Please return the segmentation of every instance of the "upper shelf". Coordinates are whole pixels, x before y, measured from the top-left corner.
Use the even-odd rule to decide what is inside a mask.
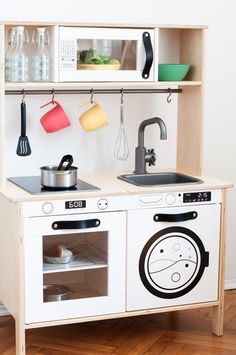
[[[15,26],[19,25],[32,26],[50,26],[59,25],[66,26],[87,27],[91,27],[112,28],[161,28],[174,29],[172,28],[181,29],[206,29],[209,27],[206,25],[195,25],[173,24],[138,24],[116,23],[83,23],[63,22],[65,23],[59,22],[61,23],[55,22],[39,22],[11,21],[0,21],[0,24],[5,25],[9,25],[9,26],[13,25]]]
[[[98,25],[96,29],[93,24],[80,25],[72,24],[19,23],[25,26],[30,39],[27,49],[27,61],[33,63],[32,59],[35,55],[35,47],[32,40],[33,34],[37,27],[42,25],[47,26],[50,40],[48,62],[50,62],[50,82],[13,82],[15,77],[10,78],[11,82],[5,83],[5,91],[34,90],[63,90],[90,88],[103,89],[115,88],[119,89],[124,88],[143,88],[141,89],[188,87],[201,86],[204,80],[204,31],[207,26],[191,26],[179,25],[175,26],[161,25],[135,26],[115,25],[110,27],[109,25]],[[190,69],[183,81],[159,81],[159,64],[179,64],[190,64]],[[0,36],[3,40],[1,44],[0,59],[2,66],[1,74],[2,80],[4,75],[4,54],[8,47],[8,39],[9,31],[16,23],[8,23],[0,26]],[[28,81],[35,77],[35,66],[30,64],[27,70]]]

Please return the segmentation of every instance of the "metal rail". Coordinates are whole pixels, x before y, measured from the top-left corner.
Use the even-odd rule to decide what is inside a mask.
[[[5,90],[5,94],[8,95],[37,95],[46,94],[48,95],[53,94],[57,95],[66,94],[121,94],[122,92],[125,94],[147,94],[155,93],[160,94],[162,93],[167,94],[178,93],[182,93],[182,89],[173,89],[167,88],[169,89],[61,89],[55,89],[29,90],[25,89],[19,90]]]

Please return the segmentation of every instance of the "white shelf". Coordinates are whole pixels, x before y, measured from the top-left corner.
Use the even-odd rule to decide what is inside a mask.
[[[92,245],[90,245],[90,246],[80,252],[76,254],[76,257],[74,261],[66,264],[56,264],[44,263],[43,266],[43,274],[63,272],[74,271],[78,270],[93,269],[103,268],[107,267],[107,254],[106,254],[100,249]]]
[[[201,86],[203,82],[199,81],[188,81],[170,82],[166,82],[161,82],[103,82],[80,82],[70,83],[66,82],[62,83],[55,82],[39,83],[32,82],[20,83],[5,83],[5,90],[10,90],[15,91],[24,89],[27,90],[42,90],[59,89],[63,90],[70,89],[79,89],[102,88],[100,89],[107,88],[144,88],[142,89],[149,88],[167,87],[188,86]]]

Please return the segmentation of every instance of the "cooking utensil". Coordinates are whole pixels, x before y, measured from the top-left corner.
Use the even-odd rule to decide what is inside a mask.
[[[189,64],[159,64],[158,67],[158,80],[161,81],[180,81],[184,79],[187,74],[189,70],[190,66]]]
[[[120,68],[120,64],[89,64],[79,64],[79,69],[84,70],[119,70]]]
[[[26,135],[26,106],[25,101],[22,101],[21,104],[21,134],[19,138],[17,147],[16,154],[19,156],[27,156],[31,154],[31,149],[28,138]]]
[[[115,143],[114,154],[117,160],[125,160],[127,159],[129,155],[129,151],[128,142],[125,130],[124,121],[124,111],[123,94],[123,90],[121,95],[120,112],[120,125],[116,141]]]
[[[90,101],[86,101],[86,102],[80,105],[80,107],[81,107],[88,104],[89,103],[92,105],[89,109],[82,114],[79,119],[80,123],[85,131],[93,131],[100,128],[105,126],[108,124],[108,120],[105,112],[99,104],[98,102],[94,101],[91,99]]]
[[[69,255],[60,257],[56,257],[48,256],[44,255],[43,258],[43,259],[45,263],[56,264],[66,264],[71,262],[75,260],[76,256],[77,255]]]
[[[58,171],[62,170],[66,171],[64,170],[69,170],[71,167],[73,162],[73,158],[72,156],[68,154],[68,155],[63,156],[63,157],[60,162],[57,169]],[[68,164],[66,166],[62,166],[67,162]]]
[[[70,294],[72,291],[67,287],[62,285],[58,285],[54,284],[55,285],[45,285],[43,286],[43,290],[44,302],[60,301],[69,299]]]
[[[43,255],[43,259],[45,263],[56,264],[64,264],[72,262],[74,259],[75,261],[75,256],[72,251],[65,246],[61,244],[57,243],[58,244],[55,244],[48,249],[44,251]]]
[[[40,120],[41,124],[47,133],[52,133],[67,127],[70,126],[70,122],[65,112],[59,102],[53,100],[49,102],[39,108],[43,108],[48,105],[52,104],[55,106],[54,107],[43,115]]]
[[[68,158],[69,155],[65,155],[62,159],[59,165],[60,166],[51,165],[47,166],[43,166],[40,168],[41,172],[41,184],[43,187],[50,188],[61,188],[63,189],[75,187],[77,184],[77,172],[78,168],[74,166],[71,166],[73,159],[71,155],[69,159]],[[68,165],[63,170],[59,170],[57,169],[62,167],[60,165],[62,165],[63,166],[64,161],[68,161]]]

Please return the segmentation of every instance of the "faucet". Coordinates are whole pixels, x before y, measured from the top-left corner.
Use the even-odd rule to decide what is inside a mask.
[[[135,169],[134,174],[145,174],[147,173],[146,168],[146,163],[149,163],[149,166],[154,165],[156,160],[156,155],[154,149],[149,149],[147,150],[144,146],[144,131],[146,126],[156,123],[159,125],[160,129],[160,139],[162,140],[166,140],[167,138],[167,130],[166,126],[164,122],[161,118],[157,117],[147,119],[142,122],[139,127],[138,134],[138,145],[135,150]]]

